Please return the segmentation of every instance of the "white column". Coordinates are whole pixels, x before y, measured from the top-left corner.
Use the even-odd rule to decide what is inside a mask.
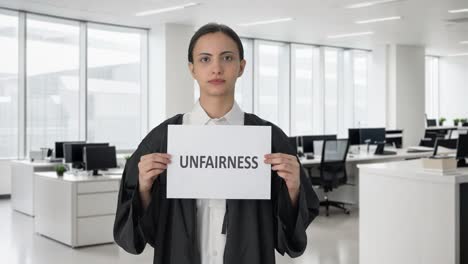
[[[165,24],[157,26],[151,28],[149,35],[149,98],[148,102],[149,120],[149,128],[150,130],[166,119],[176,114],[190,111],[193,105],[194,97],[194,81],[189,73],[187,53],[190,39],[194,33],[195,29],[191,26],[172,24]]]
[[[420,46],[396,45],[391,45],[388,52],[388,72],[387,107],[387,127],[403,129],[403,142],[404,146],[408,146],[417,145],[424,134],[425,122],[425,48]]]

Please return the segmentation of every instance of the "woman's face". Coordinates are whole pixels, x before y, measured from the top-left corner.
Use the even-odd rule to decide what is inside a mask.
[[[220,32],[205,34],[197,40],[193,53],[193,64],[189,62],[189,68],[194,79],[196,79],[200,87],[200,96],[234,96],[234,91],[236,79],[242,75],[245,65],[245,60],[240,61],[239,51],[235,42],[225,34]]]

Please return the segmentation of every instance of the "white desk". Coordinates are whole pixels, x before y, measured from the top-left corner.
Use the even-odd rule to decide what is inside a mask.
[[[35,173],[36,180],[35,189],[35,203],[36,215],[34,221],[35,231],[40,234],[70,246],[75,247],[100,244],[113,242],[113,225],[115,217],[116,208],[121,175],[93,176],[78,176],[66,174],[62,177],[58,177],[55,172]]]
[[[54,171],[57,163],[43,162],[32,162],[24,160],[16,160],[11,162],[11,181],[12,185],[11,194],[12,207],[13,209],[31,216],[34,216],[34,205],[33,207],[34,199],[34,173],[37,172],[50,171]]]
[[[374,154],[375,147],[368,152],[366,147],[361,147],[359,154],[349,154],[346,161],[347,165],[346,167],[348,178],[348,185],[344,185],[329,193],[329,199],[343,202],[357,206],[359,206],[359,177],[358,164],[364,164],[400,161],[410,159],[417,159],[431,156],[434,151],[424,152],[416,152],[408,153],[406,149],[400,149],[386,148],[386,150],[395,151],[397,155],[376,155]],[[312,169],[317,168],[321,162],[321,156],[317,156],[313,159],[300,159],[301,163],[305,168]],[[455,153],[455,150],[451,150],[441,147],[440,148],[439,153],[444,153],[446,154]],[[320,198],[325,194],[319,189],[315,189]],[[318,171],[314,172],[318,174]]]
[[[421,159],[397,162],[365,165],[359,165],[360,175],[359,257],[361,264],[396,264],[447,264],[466,263],[467,259],[466,243],[460,251],[460,241],[466,242],[466,227],[467,223],[466,214],[468,199],[468,168],[458,169],[453,175],[449,176],[423,170]],[[460,253],[465,255],[464,262],[460,262]],[[460,220],[460,214],[465,210],[465,217]],[[463,228],[463,237],[459,231]],[[458,224],[463,223],[463,227]]]

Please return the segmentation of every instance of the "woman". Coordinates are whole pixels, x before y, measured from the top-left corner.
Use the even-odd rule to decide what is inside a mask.
[[[227,26],[211,23],[200,28],[191,39],[188,52],[189,70],[200,86],[200,98],[191,112],[174,116],[153,129],[143,140],[126,164],[122,179],[114,228],[114,240],[129,253],[140,254],[148,242],[155,250],[154,263],[164,264],[249,263],[256,264],[275,263],[275,249],[281,254],[287,253],[291,257],[301,256],[307,245],[306,228],[318,214],[319,202],[296,156],[296,151],[289,145],[287,137],[277,126],[254,115],[243,112],[234,101],[235,81],[242,75],[246,62],[243,57],[243,49],[241,41],[237,34]],[[272,165],[271,200],[222,200],[166,199],[166,169],[171,157],[167,152],[167,128],[169,124],[226,125],[259,125],[272,127],[272,154],[266,154],[264,162]]]

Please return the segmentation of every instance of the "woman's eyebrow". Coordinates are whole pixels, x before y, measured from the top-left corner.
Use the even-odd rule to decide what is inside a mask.
[[[210,53],[204,52],[200,53],[199,52],[198,56],[214,56]],[[234,54],[234,52],[230,51],[224,51],[220,53],[220,55],[229,54]]]

